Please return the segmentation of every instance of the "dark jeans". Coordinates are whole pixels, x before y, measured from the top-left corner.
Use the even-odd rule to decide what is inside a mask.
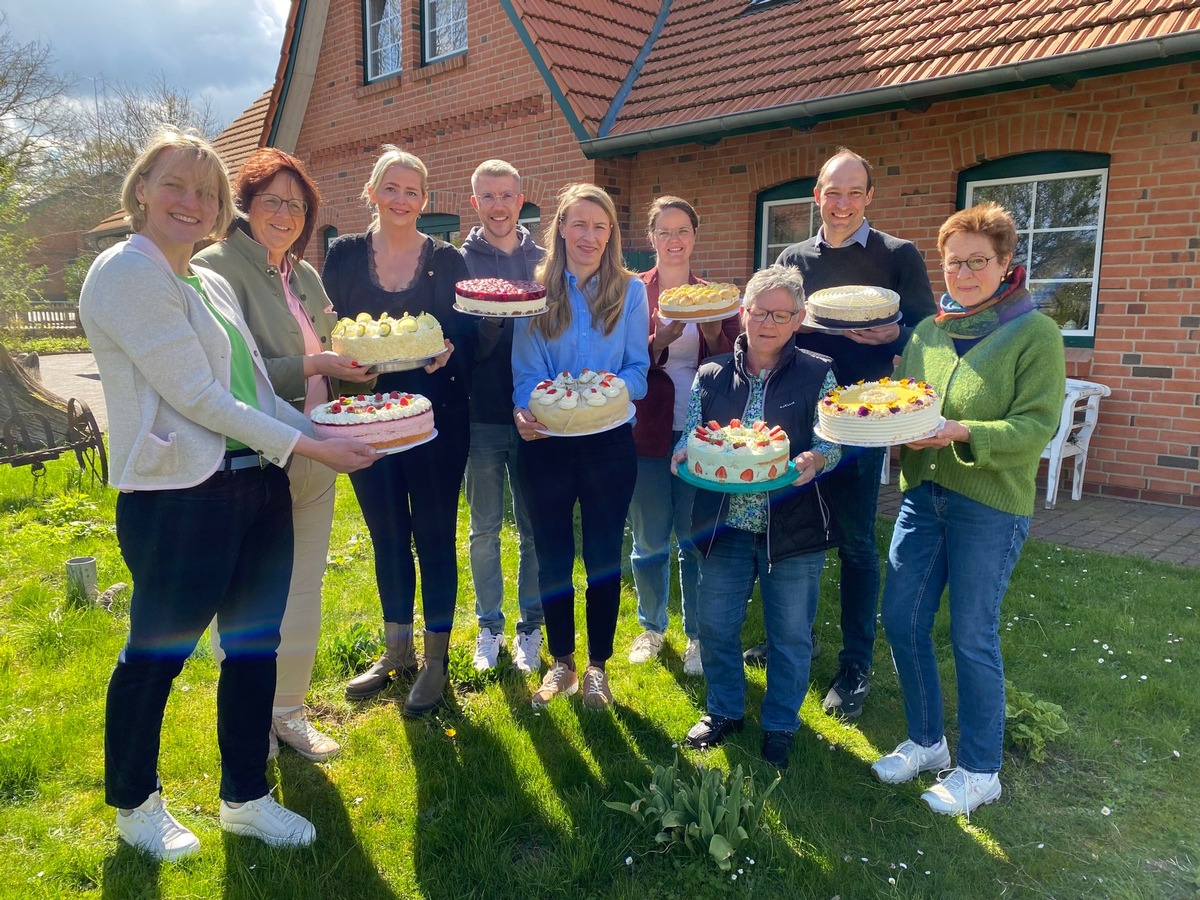
[[[464,407],[460,415],[438,413],[434,423],[439,436],[427,444],[383,457],[371,466],[349,476],[372,539],[377,583],[385,622],[412,624],[417,583],[413,546],[420,564],[425,629],[432,632],[449,632],[452,627],[458,584],[456,533],[458,501],[469,448],[469,425]]]
[[[117,538],[134,584],[130,610],[130,631],[108,687],[105,729],[105,802],[120,808],[136,808],[158,787],[157,764],[164,710],[173,681],[214,616],[220,616],[224,652],[217,690],[217,732],[222,768],[220,798],[243,803],[268,793],[265,775],[280,624],[285,607],[293,558],[293,532],[288,478],[281,468],[269,466],[217,474],[192,489],[120,493],[116,508]]]
[[[575,601],[572,573],[575,558],[574,507],[579,503],[582,531],[582,553],[587,576],[586,609],[589,658],[601,662],[611,658],[620,600],[621,552],[627,513],[637,477],[637,460],[630,424],[596,435],[523,441],[518,451],[518,470],[533,529],[549,652],[559,658],[575,652]]]
[[[841,462],[823,482],[844,537],[839,549],[842,649],[839,655],[839,664],[855,663],[868,672],[872,666],[881,580],[881,565],[875,529],[884,448],[846,448]]]

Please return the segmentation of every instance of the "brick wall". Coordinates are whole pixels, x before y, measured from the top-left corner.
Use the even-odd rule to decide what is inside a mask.
[[[1200,334],[1200,64],[1187,64],[1085,80],[1066,92],[1045,87],[935,104],[926,113],[888,112],[824,123],[807,132],[784,129],[724,139],[715,145],[688,144],[610,160],[586,160],[567,121],[498,4],[481,0],[469,5],[467,54],[427,66],[420,66],[418,1],[405,7],[402,73],[364,86],[362,28],[358,4],[335,5],[326,30],[311,99],[297,147],[321,186],[325,202],[315,234],[331,224],[342,234],[364,230],[370,216],[358,197],[382,142],[392,142],[419,155],[431,170],[431,212],[458,214],[464,231],[477,221],[469,203],[469,176],[479,161],[497,155],[521,169],[526,198],[542,207],[544,223],[563,184],[592,179],[614,194],[627,248],[646,249],[643,216],[649,202],[660,193],[676,193],[694,202],[703,220],[694,263],[703,276],[744,282],[753,270],[755,198],[765,188],[816,174],[822,161],[842,144],[871,159],[876,168],[877,192],[869,213],[873,225],[914,241],[926,256],[935,290],[943,286],[934,248],[937,227],[954,210],[958,173],[980,162],[1037,150],[1081,150],[1111,154],[1095,347],[1069,350],[1068,374],[1110,385],[1090,452],[1087,490],[1115,496],[1200,507],[1200,381],[1196,374]],[[309,252],[319,267],[320,247]]]

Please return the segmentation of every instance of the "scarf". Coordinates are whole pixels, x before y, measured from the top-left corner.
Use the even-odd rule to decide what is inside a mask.
[[[985,337],[1003,325],[1034,309],[1031,296],[1025,287],[1025,269],[1017,265],[1001,284],[993,296],[975,307],[964,307],[952,298],[948,292],[943,294],[939,301],[939,310],[934,319],[934,324],[955,339],[977,339]]]

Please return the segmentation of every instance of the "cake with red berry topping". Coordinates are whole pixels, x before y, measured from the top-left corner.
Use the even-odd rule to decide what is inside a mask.
[[[500,278],[476,278],[460,281],[456,285],[456,304],[463,311],[487,316],[510,317],[535,315],[546,311],[546,288],[535,281],[512,281]]]
[[[415,317],[405,313],[400,319],[392,318],[385,312],[375,319],[366,312],[358,314],[357,319],[341,318],[331,331],[333,351],[359,363],[369,364],[429,358],[446,350],[442,328],[434,316],[424,312]]]
[[[423,395],[394,392],[344,396],[314,408],[310,415],[317,438],[348,437],[363,441],[378,449],[388,449],[418,442],[431,437],[435,425],[431,402]]]
[[[721,483],[733,482],[749,483],[770,481],[785,474],[790,458],[790,440],[780,426],[771,427],[761,420],[747,426],[738,419],[733,419],[724,427],[714,420],[699,426],[688,436],[686,465],[689,472],[700,479]]]
[[[533,416],[551,432],[565,435],[597,432],[627,420],[632,412],[632,405],[624,380],[610,372],[585,369],[576,376],[564,371],[554,379],[540,382],[531,393],[529,409]]]
[[[839,387],[825,395],[818,403],[818,428],[822,437],[833,442],[853,446],[881,446],[907,443],[928,435],[937,429],[941,422],[941,401],[933,389],[923,382],[912,379],[893,380],[885,377],[877,381],[861,382],[849,387]]]

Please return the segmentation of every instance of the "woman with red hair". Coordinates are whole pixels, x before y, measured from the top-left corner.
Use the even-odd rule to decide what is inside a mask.
[[[230,283],[262,356],[275,393],[305,414],[343,392],[340,382],[369,382],[367,371],[328,349],[336,318],[317,271],[301,257],[315,225],[320,202],[319,191],[299,160],[275,148],[259,148],[247,159],[232,185],[237,215],[224,239],[197,254],[192,264],[216,271]],[[335,739],[317,730],[305,716],[305,699],[311,678],[320,629],[321,591],[333,517],[336,473],[312,459],[295,458],[288,470],[292,500],[295,547],[289,594],[280,633],[270,752],[276,754],[281,740],[310,760],[325,761],[341,750]],[[213,632],[214,653],[220,658],[220,620]]]

